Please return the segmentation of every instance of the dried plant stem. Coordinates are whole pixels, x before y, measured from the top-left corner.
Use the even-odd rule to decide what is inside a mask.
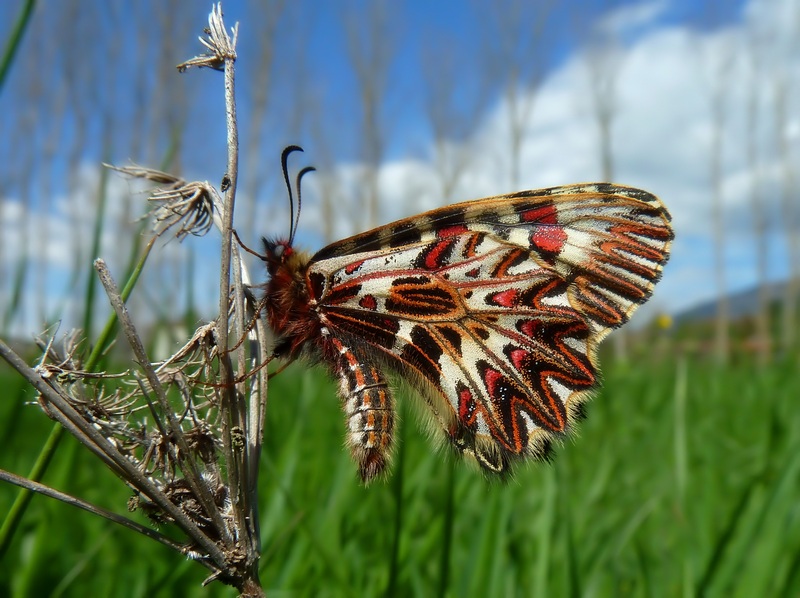
[[[223,385],[221,406],[222,420],[223,449],[228,467],[229,488],[235,493],[232,497],[238,508],[234,508],[238,530],[252,530],[251,523],[257,522],[256,509],[257,501],[248,498],[246,491],[249,484],[244,483],[247,478],[248,471],[246,467],[247,453],[233,438],[234,430],[242,431],[246,429],[244,397],[244,383],[233,385],[233,367],[227,350],[229,335],[229,305],[230,301],[233,219],[238,178],[238,129],[235,98],[235,52],[226,52],[222,57],[224,64],[224,80],[228,156],[222,216],[220,273],[219,284],[219,315],[217,333],[219,347],[220,381]],[[243,334],[244,328],[242,322],[244,307],[240,260],[237,260],[233,325],[237,335]],[[248,533],[248,554],[255,556],[258,550],[257,538]],[[211,21],[212,38],[228,38],[223,25],[219,31]],[[241,369],[246,362],[244,345],[237,348],[237,361]]]
[[[226,562],[224,555],[217,545],[206,536],[189,517],[152,484],[150,480],[125,456],[78,413],[66,399],[43,379],[34,369],[29,366],[0,339],[0,355],[32,385],[52,407],[48,413],[72,434],[130,486],[141,492],[172,517],[207,553],[212,561],[222,570]]]
[[[248,429],[248,446],[251,447],[250,470],[248,474],[248,493],[253,496],[257,505],[257,491],[259,458],[263,442],[264,428],[266,413],[268,393],[267,388],[269,375],[266,368],[261,368],[251,391],[250,407],[250,425]],[[259,317],[256,323],[258,350],[257,355],[264,356],[268,355],[267,339],[268,335],[265,322]],[[254,518],[254,522],[258,523],[258,518]],[[260,533],[256,536],[260,538]]]
[[[128,518],[94,505],[76,497],[59,491],[24,477],[18,476],[4,470],[0,470],[0,480],[13,484],[30,491],[59,500],[65,503],[85,510],[91,513],[105,518],[157,541],[172,549],[185,554],[189,553],[187,547],[179,543],[151,528],[137,523]],[[206,561],[200,561],[214,571],[218,570],[214,565]]]
[[[222,18],[221,6],[217,4],[209,17],[208,39],[201,39],[202,43],[211,50],[210,54],[194,58],[179,66],[180,71],[192,66],[203,66],[223,70],[227,141],[227,165],[222,187],[224,194],[222,205],[215,211],[222,216],[214,219],[221,231],[221,249],[219,283],[219,314],[216,327],[218,348],[220,409],[224,459],[227,466],[227,485],[230,490],[236,526],[245,549],[245,573],[243,593],[261,594],[258,578],[259,538],[257,499],[257,475],[266,396],[266,378],[261,376],[251,390],[249,411],[245,399],[247,392],[245,381],[234,385],[233,364],[228,350],[231,327],[236,338],[241,338],[245,331],[245,284],[246,274],[238,249],[233,244],[233,220],[238,179],[239,145],[235,93],[235,49],[238,32],[238,24],[232,28],[232,39],[227,33]],[[234,350],[238,371],[237,380],[242,380],[246,372],[247,355],[245,344],[239,342]],[[266,354],[263,340],[257,350],[251,352],[257,356]],[[231,269],[233,265],[233,305],[231,310]]]
[[[249,480],[254,470],[248,466],[253,462],[258,463],[259,452],[255,452],[255,446],[249,441],[249,437],[241,439],[241,449],[232,456],[238,470],[239,484],[236,488],[241,508],[235,510],[239,516],[239,529],[247,530],[248,554],[256,555],[260,553],[260,536],[258,515],[257,480]],[[233,321],[235,338],[241,338],[245,331],[244,321],[246,312],[244,286],[240,251],[233,245],[234,279],[234,311],[237,316]],[[252,417],[248,418],[248,414],[252,414],[252,409],[248,412],[246,403],[243,399],[245,395],[245,383],[241,382],[236,393],[235,411],[231,419],[237,422],[241,431],[248,430],[256,425]],[[245,377],[247,363],[244,343],[240,343],[236,350],[236,358],[238,367],[237,379],[241,380]],[[256,395],[250,395],[250,404],[257,404]]]
[[[95,261],[95,267],[126,337],[137,360],[144,371],[151,388],[155,393],[163,412],[168,417],[169,431],[173,434],[180,453],[187,456],[191,453],[173,410],[169,404],[165,391],[136,331],[126,306],[103,260],[99,259]],[[232,543],[230,532],[213,500],[208,488],[202,481],[193,459],[179,460],[185,478],[202,504],[206,514],[213,520],[215,526],[221,534],[224,541],[228,544]]]

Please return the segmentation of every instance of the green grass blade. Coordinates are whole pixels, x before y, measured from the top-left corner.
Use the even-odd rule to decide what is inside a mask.
[[[393,471],[392,488],[395,508],[393,524],[393,535],[389,563],[389,575],[385,593],[388,598],[397,595],[400,570],[400,544],[403,530],[404,518],[404,503],[403,499],[404,489],[404,468],[406,446],[404,430],[406,426],[401,426],[398,434],[397,461]]]
[[[450,578],[450,570],[455,510],[455,466],[453,458],[447,458],[445,466],[446,470],[445,491],[443,510],[444,524],[441,537],[441,547],[439,573],[439,585],[438,596],[446,596]]]
[[[553,562],[552,553],[556,523],[558,519],[558,510],[557,505],[558,493],[556,476],[552,467],[543,467],[542,471],[543,497],[542,495],[543,505],[539,517],[536,542],[538,547],[536,553],[536,560],[534,564],[535,571],[533,580],[534,586],[531,596],[545,596],[554,594],[550,585],[549,572]]]
[[[27,254],[27,245],[25,253],[21,256],[16,265],[11,292],[11,299],[3,315],[3,336],[7,336],[11,323],[18,312],[20,307],[29,265],[29,257]]]
[[[762,474],[760,472],[753,477],[751,482],[745,485],[734,507],[731,511],[721,532],[717,538],[710,558],[706,567],[699,580],[695,589],[695,595],[704,596],[712,584],[724,560],[725,553],[730,547],[735,534],[744,519],[743,515],[750,504],[753,492],[761,483]]]
[[[2,58],[0,61],[0,91],[2,91],[8,74],[13,63],[25,32],[30,22],[33,11],[36,3],[35,0],[26,0],[20,12],[12,30]]]
[[[34,493],[27,489],[23,489],[18,492],[17,496],[0,529],[0,561],[2,560],[10,545],[16,531],[32,498]],[[29,480],[40,481],[53,458],[64,432],[64,428],[59,425],[54,425],[49,436],[28,476]]]
[[[98,185],[98,197],[96,217],[94,221],[90,254],[93,261],[99,254],[105,213],[108,200],[108,187],[109,173],[108,169],[104,168],[100,170],[100,179]],[[84,300],[83,328],[85,337],[89,339],[93,338],[93,331],[94,299],[97,291],[98,281],[92,264],[89,264],[90,271],[88,276]],[[108,155],[108,148],[105,148],[104,155]]]

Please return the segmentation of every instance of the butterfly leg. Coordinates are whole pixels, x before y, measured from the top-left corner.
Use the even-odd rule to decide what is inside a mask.
[[[339,380],[339,392],[346,418],[347,432],[346,441],[358,466],[361,478],[366,483],[371,481],[385,470],[391,457],[395,416],[394,401],[384,374],[361,355],[335,338],[330,340],[337,354],[333,371]]]

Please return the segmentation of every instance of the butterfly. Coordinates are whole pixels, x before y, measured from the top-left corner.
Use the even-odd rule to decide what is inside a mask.
[[[553,441],[566,436],[581,413],[581,406],[598,386],[597,346],[609,332],[625,323],[637,307],[649,298],[668,258],[673,234],[668,211],[654,195],[642,190],[603,182],[525,191],[451,205],[388,224],[328,245],[312,256],[293,247],[298,220],[293,217],[289,239],[264,239],[268,278],[264,299],[267,320],[276,337],[274,356],[289,359],[308,358],[323,363],[338,382],[338,392],[345,415],[347,442],[364,483],[384,473],[390,461],[397,417],[389,373],[409,382],[426,404],[437,427],[457,452],[475,460],[485,471],[507,475],[516,461],[546,457]]]

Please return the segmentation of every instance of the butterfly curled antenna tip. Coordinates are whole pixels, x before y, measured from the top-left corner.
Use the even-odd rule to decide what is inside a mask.
[[[290,208],[290,241],[294,236],[294,232],[293,228],[295,224],[295,220],[293,200],[293,195],[288,173],[288,158],[290,154],[296,151],[304,152],[303,151],[302,147],[295,145],[288,145],[283,151],[281,157],[282,171],[289,198]]]
[[[301,182],[304,176],[305,175],[310,172],[316,171],[316,167],[309,166],[302,169],[298,174],[296,180],[297,202],[297,210],[289,241],[290,245],[293,244],[295,234],[298,228],[301,209]]]

